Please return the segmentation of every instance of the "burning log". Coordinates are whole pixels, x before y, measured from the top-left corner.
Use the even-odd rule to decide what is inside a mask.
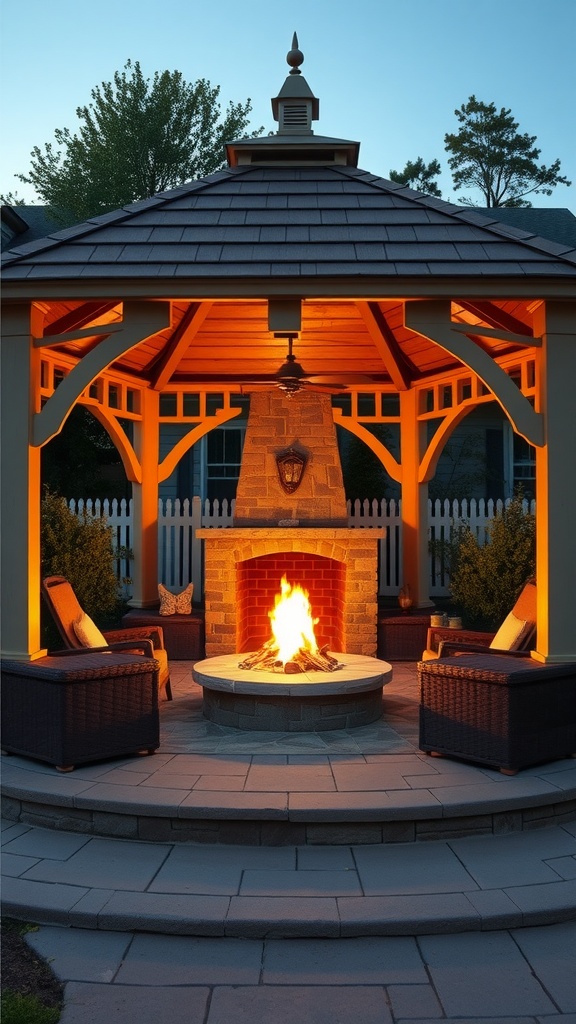
[[[269,640],[256,651],[251,653],[238,664],[241,669],[254,669],[263,671],[282,672],[286,674],[299,674],[312,671],[332,672],[342,667],[341,663],[328,652],[327,645],[315,651],[308,650],[301,648],[284,664],[278,657],[278,648],[273,640]]]

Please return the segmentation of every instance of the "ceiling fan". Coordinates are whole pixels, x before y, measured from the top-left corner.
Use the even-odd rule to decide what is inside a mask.
[[[302,366],[297,360],[293,352],[293,342],[298,336],[298,332],[274,332],[274,338],[286,338],[288,342],[288,352],[284,362],[273,376],[268,378],[268,382],[273,384],[287,396],[291,396],[303,390],[337,394],[354,383],[372,383],[374,378],[365,374],[347,373],[307,374]],[[266,380],[255,378],[252,382],[246,381],[246,385],[252,383],[256,385],[262,385]]]

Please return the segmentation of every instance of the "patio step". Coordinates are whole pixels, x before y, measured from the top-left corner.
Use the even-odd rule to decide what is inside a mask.
[[[480,836],[428,843],[324,847],[260,847],[149,843],[54,831],[7,822],[4,832],[3,871],[3,914],[30,921],[112,931],[131,931],[198,936],[271,937],[332,937],[414,935],[504,929],[563,922],[576,918],[576,824],[502,836]]]

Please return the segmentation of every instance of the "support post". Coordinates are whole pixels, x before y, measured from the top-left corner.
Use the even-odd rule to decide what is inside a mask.
[[[573,435],[574,421],[574,389],[576,381],[576,303],[549,302],[541,305],[535,316],[535,331],[542,336],[542,360],[536,410],[544,414],[546,434],[544,446],[536,448],[536,526],[537,636],[535,656],[543,662],[576,662],[576,532],[574,528],[574,509],[576,505],[576,459]]]
[[[402,577],[404,585],[409,584],[415,608],[428,608],[434,603],[429,599],[428,506],[428,482],[419,482],[420,463],[425,447],[425,425],[418,421],[418,395],[415,389],[400,392],[401,428],[402,501],[401,511],[402,519]]]
[[[36,307],[24,303],[7,307],[3,319],[1,393],[1,562],[2,656],[28,662],[47,654],[41,647],[40,611],[41,601],[40,511],[41,449],[31,445],[33,415],[40,408],[40,353],[33,348],[32,337],[42,334],[42,315]]]
[[[158,600],[158,490],[159,434],[159,392],[147,390],[142,393],[142,418],[134,427],[134,447],[140,463],[142,481],[133,483],[133,530],[132,549],[134,554],[133,595],[129,603],[134,608],[145,608],[154,606]]]

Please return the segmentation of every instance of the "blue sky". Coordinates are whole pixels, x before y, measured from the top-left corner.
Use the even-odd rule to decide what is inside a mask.
[[[14,191],[31,203],[35,194],[13,176],[29,169],[31,149],[52,140],[55,127],[77,128],[76,107],[89,102],[91,88],[111,78],[130,59],[139,61],[147,77],[157,70],[179,70],[190,83],[202,77],[221,87],[221,104],[252,98],[252,126],[275,130],[269,99],[278,93],[289,70],[285,60],[295,30],[305,59],[302,71],[320,103],[320,119],[314,126],[316,133],[360,141],[360,167],[385,177],[418,156],[439,159],[444,170],[439,182],[445,199],[458,203],[463,195],[453,189],[443,144],[444,134],[458,129],[454,111],[471,96],[511,109],[521,131],[537,136],[541,163],[549,164],[558,156],[572,187],[558,186],[551,197],[534,197],[533,205],[566,207],[576,214],[576,4],[571,0],[373,0],[347,4],[332,0],[293,0],[289,4],[265,0],[23,0],[2,0],[1,117],[0,192]]]

